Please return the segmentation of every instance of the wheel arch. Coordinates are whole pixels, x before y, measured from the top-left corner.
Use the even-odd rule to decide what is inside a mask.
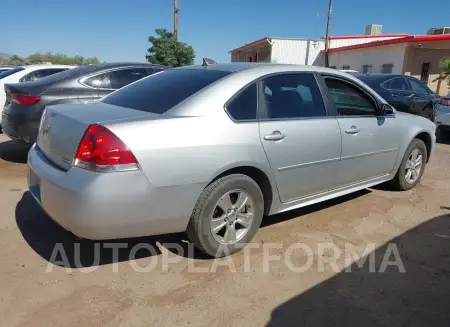
[[[217,173],[214,177],[209,184],[222,177],[233,174],[242,174],[246,175],[251,178],[257,183],[261,190],[263,194],[264,200],[264,214],[268,215],[277,196],[277,188],[274,182],[268,174],[263,170],[253,165],[238,165],[240,166],[229,167]]]
[[[427,162],[429,161],[431,154],[433,144],[431,135],[426,131],[421,131],[414,136],[410,143],[411,143],[413,139],[417,139],[422,140],[425,144],[427,151]]]

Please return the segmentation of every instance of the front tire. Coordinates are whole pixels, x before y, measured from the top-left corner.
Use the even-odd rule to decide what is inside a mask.
[[[427,161],[427,149],[425,144],[422,140],[418,139],[414,139],[411,143],[407,149],[397,172],[393,180],[389,184],[390,187],[395,190],[405,191],[411,189],[416,186],[419,182],[423,174]]]
[[[243,248],[254,236],[261,223],[264,211],[264,199],[261,190],[256,182],[246,175],[240,174],[231,174],[218,179],[206,187],[198,199],[194,209],[186,231],[189,239],[196,247],[210,256],[215,257],[220,257],[233,254]]]

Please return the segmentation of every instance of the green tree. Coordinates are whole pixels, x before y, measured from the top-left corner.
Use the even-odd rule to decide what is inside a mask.
[[[61,53],[50,53],[52,52],[42,53],[38,52],[28,56],[27,61],[33,64],[45,63],[49,62],[53,64],[79,65],[95,64],[100,62],[98,58],[94,57],[84,58],[83,56],[77,55],[73,57],[70,57],[65,54]]]
[[[23,58],[16,55],[12,55],[9,60],[9,64],[12,65],[22,65],[26,64],[26,60]]]
[[[156,36],[151,36],[147,39],[151,44],[151,48],[148,48],[148,53],[146,56],[147,61],[151,63],[164,65],[172,67],[178,67],[188,65],[192,65],[194,61],[195,55],[194,49],[186,44],[175,40],[172,33],[167,31],[166,29],[156,29],[155,32]]]
[[[441,72],[438,78],[437,78],[433,81],[438,81],[438,83],[436,93],[438,93],[439,94],[441,86],[442,81],[447,80],[445,79],[450,78],[450,57],[445,58],[441,59],[440,64],[440,68]]]
[[[100,63],[99,59],[96,57],[89,57],[85,59],[83,64],[87,65],[92,64],[96,64]]]

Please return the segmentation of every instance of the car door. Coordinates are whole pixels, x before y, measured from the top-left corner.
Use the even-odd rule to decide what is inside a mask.
[[[354,82],[343,77],[325,75],[324,79],[331,101],[335,108],[336,116],[341,130],[342,146],[340,169],[337,175],[339,184],[343,186],[368,180],[385,175],[391,172],[394,167],[399,152],[400,132],[396,125],[395,115],[377,116],[378,101],[370,92]]]
[[[270,164],[277,186],[281,201],[286,202],[328,190],[336,187],[336,177],[339,164],[341,149],[341,141],[339,125],[334,117],[328,116],[325,104],[314,74],[310,73],[284,73],[265,77],[259,83],[259,102],[258,113],[260,138]]]
[[[416,114],[434,120],[434,111],[433,100],[431,96],[428,91],[428,89],[424,83],[416,79],[411,77],[407,77],[407,80],[410,86],[413,96],[413,107],[412,111]]]

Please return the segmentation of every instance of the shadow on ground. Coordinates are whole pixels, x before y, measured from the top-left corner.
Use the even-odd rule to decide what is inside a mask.
[[[351,266],[351,272],[342,272],[302,293],[281,305],[272,312],[271,319],[266,327],[293,326],[362,326],[366,327],[385,326],[449,326],[450,315],[450,215],[446,214],[432,219],[391,240],[397,245],[405,270],[402,274],[396,266],[388,266],[384,273],[378,272],[387,250],[388,243],[373,252],[376,272],[370,272],[367,260],[361,269],[355,264]]]
[[[65,230],[50,219],[33,198],[30,192],[25,192],[16,207],[16,222],[25,240],[36,253],[46,260],[58,265],[65,266],[59,262],[62,260],[60,255],[54,257],[55,246],[62,247],[67,256],[68,266],[74,267],[110,264],[116,262],[128,261],[130,257],[137,259],[162,254],[157,243],[175,254],[200,260],[209,260],[210,258],[187,241],[187,237],[182,233],[119,240],[97,241],[78,239],[71,233]],[[315,205],[264,218],[261,227],[269,226],[333,206],[357,198],[370,192],[365,190]],[[132,252],[134,245],[141,244],[147,244],[154,249],[153,253],[146,249],[142,249],[136,253]],[[111,248],[115,244],[126,244],[126,248],[118,250],[118,256],[114,257]],[[100,258],[100,262],[95,262],[96,257]],[[96,246],[100,252],[96,255]]]
[[[11,162],[16,163],[27,163],[27,156],[30,146],[13,140],[11,140],[0,143],[0,159]]]

